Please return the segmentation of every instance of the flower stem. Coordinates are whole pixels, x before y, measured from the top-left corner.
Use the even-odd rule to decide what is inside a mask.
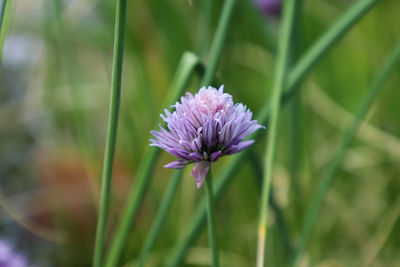
[[[369,11],[378,0],[359,0],[336,21],[311,47],[301,58],[289,73],[285,92],[281,98],[282,104],[286,104],[291,97],[300,89],[299,85],[304,78],[309,74],[312,68],[335,43],[339,41],[341,37]],[[178,266],[186,254],[189,246],[194,242],[202,227],[206,214],[206,207],[201,204],[197,209],[192,219],[188,225],[184,239],[176,246],[167,263],[166,266]],[[216,200],[222,194],[234,177],[235,173],[243,162],[248,150],[244,151],[231,157],[232,158],[228,164],[221,173],[217,174],[218,179],[216,180],[215,195]],[[270,115],[271,107],[270,102],[263,106],[256,118],[260,124],[267,124]],[[253,139],[260,135],[261,131],[248,138]]]
[[[136,180],[132,185],[130,194],[122,214],[120,222],[116,230],[116,232],[111,244],[109,253],[107,257],[105,266],[110,267],[117,266],[127,240],[135,215],[150,181],[151,172],[154,168],[155,163],[161,149],[155,148],[149,148],[147,151],[139,167]],[[185,52],[182,58],[177,71],[171,85],[170,94],[167,99],[167,105],[172,105],[182,93],[190,79],[191,76],[194,71],[199,65],[199,58],[194,54],[190,52]]]
[[[275,76],[271,102],[271,118],[269,126],[268,143],[265,159],[264,168],[264,178],[261,199],[259,224],[258,227],[258,238],[257,261],[257,267],[264,267],[265,256],[265,247],[268,217],[268,203],[270,191],[270,187],[272,178],[272,172],[275,154],[277,139],[279,111],[280,111],[280,101],[286,80],[287,72],[287,68],[289,60],[289,55],[292,31],[296,8],[297,0],[289,0],[284,2],[284,9],[283,26],[278,47],[278,51]]]
[[[315,224],[324,198],[335,176],[336,171],[338,168],[345,153],[345,151],[356,134],[360,124],[366,115],[368,111],[385,81],[394,69],[400,58],[400,41],[395,48],[394,52],[388,57],[387,63],[380,73],[378,75],[372,84],[367,94],[364,98],[361,105],[356,114],[353,121],[350,125],[345,133],[343,134],[340,145],[336,153],[332,159],[320,184],[319,185],[318,189],[311,200],[309,207],[306,212],[305,218],[302,227],[302,238],[299,247],[294,256],[292,264],[295,267],[299,258],[306,247],[312,231]]]
[[[211,169],[210,169],[206,178],[206,192],[207,196],[206,199],[207,213],[208,229],[209,237],[209,241],[211,248],[213,267],[219,267],[219,259],[217,242],[216,238],[215,225],[214,221],[215,223],[214,213],[215,215],[214,206],[214,196],[213,191],[212,180]]]
[[[112,72],[111,91],[109,113],[107,134],[103,168],[102,182],[101,186],[100,205],[96,234],[95,245],[93,259],[93,266],[98,267],[102,266],[102,256],[104,248],[104,243],[109,205],[111,181],[117,129],[121,89],[122,66],[123,58],[124,38],[126,19],[126,10],[127,0],[117,0],[116,13],[114,40],[114,47]]]

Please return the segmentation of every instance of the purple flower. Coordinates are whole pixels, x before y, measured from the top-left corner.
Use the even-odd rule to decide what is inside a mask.
[[[179,159],[164,166],[164,167],[180,169],[191,163],[194,163],[192,174],[196,182],[198,188],[200,188],[210,168],[212,162],[217,161],[220,157],[240,152],[254,142],[255,140],[241,141],[246,137],[258,129],[264,127],[258,124],[256,120],[252,120],[252,113],[242,103],[234,104],[232,100],[232,96],[223,92],[223,85],[218,90],[210,86],[201,88],[199,92],[193,96],[191,93],[186,93],[186,96],[181,97],[181,103],[177,102],[174,106],[176,110],[172,113],[165,109],[166,116],[161,114],[162,119],[167,123],[168,131],[160,126],[160,131],[150,131],[155,138],[150,140],[152,146],[156,146],[166,151]]]
[[[254,0],[255,5],[265,14],[271,16],[275,17],[279,17],[281,12],[282,1],[280,0]]]
[[[5,241],[0,239],[0,267],[27,267],[28,265],[26,259],[21,255],[13,251],[12,248],[9,243]]]

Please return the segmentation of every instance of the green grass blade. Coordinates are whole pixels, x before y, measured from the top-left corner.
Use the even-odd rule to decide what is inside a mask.
[[[286,80],[291,45],[292,33],[296,11],[297,0],[289,0],[284,2],[284,13],[282,30],[278,46],[277,61],[271,99],[271,116],[269,126],[267,147],[265,155],[263,185],[262,190],[259,221],[258,228],[257,267],[263,267],[265,264],[266,237],[268,222],[268,202],[270,193],[270,189],[272,177],[272,171],[274,164],[275,153],[277,140],[279,114],[281,101],[280,101]]]
[[[232,13],[236,0],[225,0],[222,10],[221,14],[214,37],[209,55],[209,62],[207,65],[206,71],[201,83],[202,85],[207,86],[213,81],[217,68],[223,46],[224,45]]]
[[[389,57],[386,65],[378,75],[372,84],[367,94],[364,98],[360,107],[355,116],[353,121],[347,130],[343,135],[340,145],[336,153],[330,162],[330,163],[314,196],[312,197],[311,202],[305,216],[302,229],[302,236],[299,247],[294,257],[293,266],[296,266],[299,258],[302,254],[306,247],[312,231],[315,224],[324,198],[335,176],[334,176],[339,166],[347,148],[354,137],[357,133],[357,131],[362,121],[365,117],[368,111],[387,78],[389,76],[400,59],[400,42],[394,51]]]
[[[104,244],[109,206],[112,171],[115,148],[120,100],[121,90],[122,68],[124,44],[124,40],[126,20],[126,12],[127,0],[118,0],[116,8],[115,28],[114,39],[114,47],[112,73],[111,90],[109,113],[108,125],[105,150],[102,179],[99,211],[93,259],[93,266],[98,267],[103,266],[102,256],[104,248]]]
[[[132,185],[130,193],[119,224],[116,231],[115,236],[111,244],[110,250],[106,260],[106,266],[110,267],[117,266],[120,258],[123,252],[133,221],[146,189],[150,181],[151,174],[160,151],[158,148],[151,147],[147,151],[137,173],[136,181]],[[188,83],[193,72],[200,64],[199,59],[196,55],[190,52],[185,52],[183,55],[175,76],[173,80],[169,91],[170,93],[167,99],[166,106],[170,106],[177,100],[184,90]]]
[[[296,93],[299,88],[298,86],[303,79],[308,75],[312,68],[332,46],[336,42],[357,22],[361,19],[377,0],[359,0],[335,23],[315,43],[304,55],[290,72],[289,74],[285,92],[282,97],[283,105]],[[184,257],[189,247],[195,240],[200,231],[205,219],[206,211],[204,205],[198,207],[194,216],[189,225],[184,239],[177,244],[166,266],[178,266]],[[221,173],[217,175],[215,190],[215,198],[218,199],[231,181],[247,154],[247,149],[239,154],[234,156],[226,167]],[[266,125],[270,114],[270,102],[262,108],[257,117],[258,122],[262,124]],[[249,138],[252,139],[257,138],[258,132]],[[358,7],[355,13],[354,6]]]
[[[3,29],[3,25],[5,14],[6,7],[7,3],[7,0],[3,0],[2,2],[0,14],[0,31],[4,30]]]
[[[200,36],[198,54],[202,59],[207,53],[209,45],[210,38],[211,22],[212,13],[213,7],[213,1],[211,0],[205,0],[201,2],[201,6],[200,10],[201,14],[201,21],[199,30],[200,34],[199,33]]]
[[[344,34],[378,2],[378,0],[359,0],[351,6],[330,28],[308,51],[300,60],[291,71],[291,72],[288,78],[287,88],[291,88],[300,83],[305,76],[314,66],[318,62],[320,58],[324,56],[327,51],[342,38]]]
[[[299,178],[299,173],[302,161],[301,149],[303,140],[302,141],[300,122],[302,118],[301,113],[301,94],[296,94],[291,101],[289,108],[289,141],[290,187],[291,194],[293,195],[294,205],[294,212],[295,220],[300,220],[301,216],[302,195]],[[293,31],[292,54],[290,66],[293,66],[293,62],[297,61],[300,54],[301,36],[301,32],[302,30],[300,25],[302,13],[296,11],[295,23]],[[296,8],[300,10],[303,4],[303,0],[299,0]]]
[[[155,243],[156,240],[162,228],[164,222],[167,216],[171,203],[183,174],[183,170],[175,171],[171,181],[160,203],[160,206],[154,219],[152,225],[143,245],[138,258],[138,267],[144,266],[146,259]]]
[[[0,13],[0,62],[2,62],[3,47],[5,40],[7,29],[7,22],[10,15],[11,5],[11,1],[7,0],[3,0],[2,3]]]

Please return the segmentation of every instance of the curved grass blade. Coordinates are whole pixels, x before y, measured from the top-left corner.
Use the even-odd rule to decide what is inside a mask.
[[[110,250],[106,260],[106,266],[117,266],[125,245],[135,216],[146,189],[150,180],[150,176],[160,151],[160,149],[151,146],[147,151],[138,169],[136,181],[132,183],[131,192],[123,211],[121,219],[116,231],[115,236],[111,244]],[[188,83],[193,72],[200,64],[199,58],[194,54],[190,52],[185,52],[183,55],[175,76],[173,80],[169,91],[170,93],[166,102],[166,106],[170,106],[177,100],[184,90]]]
[[[225,0],[222,10],[221,14],[211,47],[209,55],[209,62],[206,67],[206,71],[201,83],[201,85],[208,86],[213,81],[217,68],[223,46],[224,45],[229,25],[233,10],[236,0]]]
[[[359,127],[376,97],[378,93],[400,59],[400,41],[394,51],[389,57],[386,65],[378,75],[372,84],[367,94],[364,98],[361,105],[348,129],[343,135],[340,145],[336,153],[330,162],[330,163],[315,194],[311,199],[311,202],[308,209],[307,209],[302,228],[302,237],[298,248],[293,259],[292,265],[296,267],[298,259],[299,259],[306,247],[313,228],[317,220],[318,214],[325,196],[335,176],[334,176],[339,166],[347,148],[356,134]]]
[[[282,30],[278,47],[277,61],[271,99],[271,116],[269,126],[267,147],[265,154],[263,185],[261,197],[260,214],[258,226],[257,267],[263,267],[265,264],[266,236],[268,224],[268,204],[270,193],[270,189],[272,177],[272,171],[274,163],[275,154],[277,139],[279,114],[280,110],[281,97],[287,77],[287,71],[289,60],[289,56],[291,45],[292,33],[296,11],[297,11],[297,0],[289,0],[284,2],[284,13]]]
[[[4,44],[7,31],[8,21],[10,17],[11,13],[11,7],[12,5],[11,0],[3,0],[1,5],[0,16],[0,62],[2,62],[3,46]]]
[[[333,45],[357,22],[367,13],[378,0],[359,0],[335,23],[323,34],[300,60],[290,72],[288,77],[288,81],[285,87],[286,90],[281,99],[283,105],[296,93],[299,88],[298,86],[303,79],[308,75],[312,68]],[[204,205],[198,207],[194,216],[189,224],[184,240],[177,244],[166,266],[177,266],[181,262],[185,255],[189,246],[194,242],[201,229],[205,219],[206,210]],[[239,154],[231,157],[232,159],[223,171],[217,176],[215,190],[215,198],[218,199],[231,181],[246,155],[248,150],[245,150]],[[266,124],[270,114],[270,103],[268,103],[262,109],[256,119],[262,124]],[[249,138],[252,139],[257,138],[258,132]]]
[[[93,259],[93,266],[98,267],[102,266],[102,257],[104,246],[105,232],[107,223],[107,219],[109,207],[111,181],[116,139],[121,90],[122,68],[124,44],[124,40],[126,19],[126,12],[127,0],[118,0],[116,8],[113,61],[110,102],[107,134],[103,168],[99,211]]]
[[[139,254],[137,267],[141,267],[144,266],[146,260],[161,230],[166,217],[170,207],[171,203],[183,174],[183,170],[175,171],[171,181],[160,203],[160,206],[154,219],[152,225]]]

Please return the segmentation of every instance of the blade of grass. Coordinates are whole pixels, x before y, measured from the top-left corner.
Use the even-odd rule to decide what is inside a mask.
[[[112,73],[111,89],[108,124],[105,150],[104,154],[103,173],[102,177],[100,201],[99,212],[96,233],[95,244],[93,258],[93,266],[98,267],[103,266],[102,256],[104,248],[105,235],[107,222],[107,218],[109,207],[111,182],[114,156],[117,130],[120,100],[123,60],[124,40],[126,21],[127,0],[118,0],[116,7],[113,60]]]
[[[290,257],[293,251],[290,238],[289,238],[287,225],[284,218],[282,210],[279,206],[275,198],[274,189],[273,185],[271,185],[271,190],[269,200],[269,205],[274,213],[278,229],[283,242],[284,247],[286,256]],[[253,148],[249,152],[248,160],[252,167],[252,169],[255,175],[255,179],[257,184],[257,189],[259,189],[259,194],[261,195],[262,184],[263,182],[263,175],[262,164],[261,160],[255,152]]]
[[[3,0],[2,2],[0,14],[0,31],[2,31],[3,30],[3,26],[5,11],[6,10],[7,0]]]
[[[5,0],[3,0],[2,3],[0,12],[0,62],[2,62],[3,46],[4,44],[7,31],[7,23],[8,19],[10,16],[11,5],[11,1]]]
[[[334,44],[339,41],[342,36],[369,10],[376,4],[378,0],[359,0],[324,33],[304,55],[289,73],[287,85],[285,86],[286,90],[282,98],[282,104],[284,104],[296,93],[299,88],[298,86],[303,79],[307,76],[313,67]],[[177,244],[168,261],[165,266],[177,266],[181,262],[185,255],[189,246],[194,242],[201,229],[204,222],[206,211],[204,205],[200,205],[197,209],[190,223],[188,223],[188,228],[184,239]],[[247,149],[239,154],[231,157],[232,159],[222,172],[217,175],[215,190],[215,198],[218,199],[231,181],[247,154]],[[258,123],[266,125],[270,114],[270,102],[262,108],[257,117]],[[258,134],[250,136],[250,139],[257,138]]]
[[[160,206],[154,219],[152,225],[139,254],[137,267],[141,267],[144,266],[146,259],[151,251],[152,248],[162,228],[164,222],[167,216],[167,214],[171,205],[170,205],[174,196],[180,181],[182,177],[183,171],[179,170],[175,171],[171,181],[160,203]]]
[[[201,6],[200,11],[201,9],[201,20],[199,32],[200,32],[200,37],[199,44],[198,55],[202,58],[206,55],[208,50],[210,37],[211,21],[212,14],[213,2],[212,0],[205,0],[201,2]]]
[[[262,189],[259,221],[258,228],[257,264],[258,267],[262,267],[265,265],[266,237],[268,223],[268,204],[272,175],[272,171],[274,164],[275,153],[277,140],[279,113],[280,111],[281,95],[285,85],[289,60],[290,47],[294,20],[296,12],[297,0],[289,0],[284,2],[284,12],[282,30],[278,46],[277,59],[274,82],[271,99],[271,113],[269,126],[267,146],[265,154],[263,185]]]
[[[386,65],[385,66],[373,82],[367,94],[364,98],[360,107],[347,131],[343,135],[340,145],[336,153],[330,162],[330,163],[315,194],[311,199],[311,202],[308,209],[307,209],[301,232],[302,236],[299,246],[294,256],[292,265],[297,266],[298,259],[299,259],[306,247],[312,231],[315,224],[325,195],[333,181],[336,172],[339,166],[347,148],[354,137],[357,133],[358,128],[363,120],[381,88],[386,80],[393,70],[400,58],[400,41],[394,51],[389,57]]]
[[[225,0],[224,4],[222,8],[221,14],[214,37],[209,54],[209,61],[207,65],[205,74],[202,80],[201,85],[208,86],[213,81],[217,68],[223,46],[225,42],[226,37],[230,20],[236,0]]]
[[[118,226],[113,240],[111,244],[110,250],[106,260],[106,266],[112,267],[117,265],[122,254],[136,213],[149,182],[151,174],[160,151],[158,148],[151,147],[147,151],[138,169],[136,181],[132,183],[131,192],[123,211],[120,222]],[[167,99],[166,106],[172,105],[182,93],[187,85],[193,72],[200,64],[199,59],[196,55],[190,52],[184,52],[176,73],[169,90],[170,94]]]
[[[295,220],[299,221],[301,217],[301,207],[302,199],[299,178],[299,171],[302,159],[301,154],[302,143],[300,123],[301,117],[301,103],[300,92],[293,97],[290,104],[289,127],[289,138],[290,170],[290,189],[292,193],[294,202],[294,212]],[[296,12],[293,33],[292,50],[292,54],[290,66],[297,60],[300,54],[301,32],[300,21],[301,23],[300,12]],[[297,9],[301,9],[304,0],[298,0]]]

